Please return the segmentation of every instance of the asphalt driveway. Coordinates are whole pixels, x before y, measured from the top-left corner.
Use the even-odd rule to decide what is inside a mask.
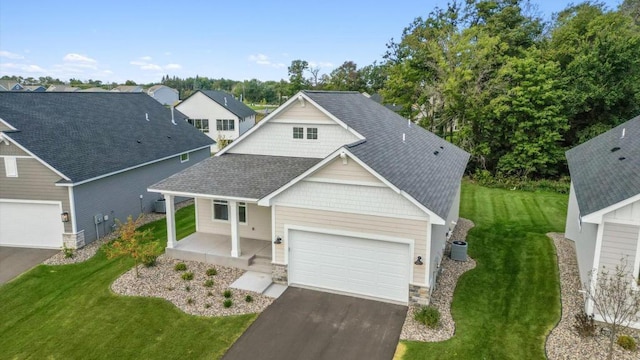
[[[224,360],[286,359],[325,360],[348,359],[389,360],[393,358],[407,310],[405,306],[297,288],[289,287],[274,303],[265,310],[234,344],[223,357]]]
[[[0,246],[0,284],[3,284],[11,280],[26,271],[34,267],[55,254],[61,250],[49,249],[36,249],[12,247],[4,247]]]

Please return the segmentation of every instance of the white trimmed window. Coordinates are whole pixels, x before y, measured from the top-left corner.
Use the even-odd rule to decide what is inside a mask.
[[[228,213],[228,202],[224,200],[213,200],[213,216],[215,220],[219,220],[228,221],[229,218]]]
[[[16,157],[10,156],[6,157],[4,157],[5,170],[7,178],[8,177],[18,177],[18,173],[17,166]]]
[[[302,127],[293,127],[293,139],[303,139],[304,137],[304,128]]]
[[[216,129],[219,131],[233,131],[235,128],[235,123],[233,119],[217,119],[216,122]]]
[[[184,153],[180,155],[180,159],[181,163],[183,163],[189,161],[189,153]]]
[[[315,140],[318,139],[318,128],[307,128],[307,139]]]
[[[246,203],[242,202],[239,202],[238,205],[238,222],[243,224],[247,224],[247,208]]]
[[[189,123],[204,133],[209,133],[209,120],[207,119],[187,119],[188,124]]]

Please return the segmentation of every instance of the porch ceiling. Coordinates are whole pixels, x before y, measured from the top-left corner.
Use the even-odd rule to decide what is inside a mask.
[[[259,199],[273,192],[322,160],[317,158],[307,158],[235,154],[223,154],[225,155],[211,157],[150,187],[149,190],[161,192],[228,197],[232,197],[252,199]]]

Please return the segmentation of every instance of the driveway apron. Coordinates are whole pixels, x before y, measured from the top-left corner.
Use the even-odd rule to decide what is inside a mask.
[[[406,306],[298,288],[290,287],[270,306],[265,310],[227,352],[222,358],[225,360],[288,359],[302,359],[309,360],[324,359],[328,360],[349,359],[389,360],[393,358],[407,310]]]
[[[35,249],[29,248],[7,247],[0,246],[0,284],[6,283],[24,272],[34,267],[55,254],[61,250],[49,249]]]

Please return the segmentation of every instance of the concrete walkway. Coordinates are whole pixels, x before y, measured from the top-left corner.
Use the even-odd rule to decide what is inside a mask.
[[[34,267],[55,254],[61,250],[54,249],[39,249],[10,247],[4,247],[0,246],[0,284],[3,284]]]
[[[405,306],[297,288],[290,287],[265,310],[259,316],[223,357],[224,360],[251,360],[260,359],[297,360],[301,359],[310,360],[360,359],[377,360],[388,360],[393,358],[407,310]]]

